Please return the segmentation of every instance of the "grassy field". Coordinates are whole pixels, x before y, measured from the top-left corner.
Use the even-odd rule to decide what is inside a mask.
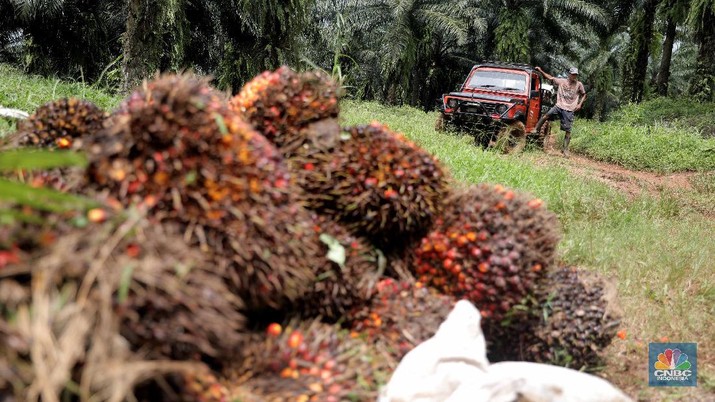
[[[464,184],[485,182],[498,183],[530,193],[544,200],[549,208],[559,216],[564,234],[559,250],[560,260],[602,273],[617,281],[625,317],[623,326],[627,333],[626,340],[616,339],[611,351],[613,355],[603,375],[643,400],[682,400],[715,392],[715,271],[712,263],[715,259],[715,221],[682,206],[676,199],[665,194],[661,197],[643,196],[633,199],[599,182],[570,174],[559,166],[536,166],[531,160],[542,151],[532,150],[521,156],[505,156],[475,148],[468,137],[434,132],[433,126],[436,115],[405,107],[384,107],[374,103],[345,101],[341,115],[343,125],[361,124],[377,120],[406,135],[434,154],[447,165],[455,179]],[[573,142],[575,150],[628,166],[658,171],[702,170],[693,184],[704,194],[715,194],[715,174],[706,171],[715,169],[715,142],[698,137],[664,135],[648,147],[637,136],[653,135],[636,128],[579,121]],[[120,99],[78,83],[64,83],[57,80],[26,76],[17,71],[0,65],[0,105],[30,111],[49,100],[70,95],[89,99],[108,110],[118,104]],[[699,342],[699,389],[653,389],[646,386],[647,343],[664,338],[672,341]],[[0,120],[0,134],[11,130],[11,122]],[[634,149],[629,146],[634,143],[641,144]],[[706,151],[712,144],[714,151]]]

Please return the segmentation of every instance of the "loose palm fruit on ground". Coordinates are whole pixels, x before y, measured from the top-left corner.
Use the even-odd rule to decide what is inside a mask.
[[[528,295],[553,262],[555,250],[560,237],[556,216],[545,208],[540,200],[498,186],[483,184],[460,190],[447,200],[444,213],[430,233],[414,249],[414,273],[420,282],[439,289],[443,293],[470,300],[477,306],[485,319],[482,325],[499,322],[506,312]]]
[[[92,185],[105,191],[125,206],[134,203],[150,205],[157,218],[177,221],[186,226],[188,238],[216,257],[217,268],[229,278],[235,292],[245,300],[248,309],[280,308],[287,302],[293,302],[307,291],[314,279],[312,263],[319,257],[320,245],[311,230],[312,225],[307,212],[293,201],[299,190],[292,183],[290,174],[275,147],[235,113],[229,110],[224,98],[202,79],[187,75],[166,75],[146,84],[129,97],[110,120],[107,129],[99,133],[87,147],[90,151],[89,177]]]
[[[283,66],[272,72],[267,71],[249,81],[231,101],[231,107],[245,117],[258,130],[281,149],[286,145],[295,141],[300,129],[313,122],[329,118],[336,118],[339,112],[338,87],[327,75],[319,71],[299,73],[292,70],[288,67]]]
[[[611,342],[616,333],[622,315],[615,301],[615,285],[594,273],[577,270],[573,267],[562,267],[551,272],[536,287],[533,295],[507,315],[502,325],[489,328],[485,335],[489,344],[489,357],[491,361],[506,360],[526,360],[566,366],[576,369],[594,369],[602,364],[602,352]]]
[[[75,98],[63,98],[46,103],[40,107],[26,120],[20,123],[18,128],[17,139],[19,145],[29,145],[65,149],[71,148],[75,139],[92,135],[101,129],[103,122],[107,115],[104,111],[94,104],[88,101]]]
[[[448,184],[447,173],[434,157],[401,135],[378,123],[344,129],[340,138],[328,146],[307,146],[299,148],[289,161],[304,192],[308,207],[329,216],[334,216],[351,230],[364,236],[387,250],[401,247],[416,238],[420,238],[431,226],[435,217],[441,212],[443,198],[448,194]]]
[[[449,296],[437,294],[433,289],[428,289],[420,283],[399,282],[389,278],[379,282],[376,287],[377,293],[373,299],[371,305],[351,311],[347,319],[353,332],[371,344],[377,344],[384,348],[396,361],[401,360],[404,355],[420,343],[428,339],[434,335],[453,307],[456,300]]]
[[[336,401],[347,400],[351,396],[359,400],[375,400],[378,385],[384,383],[389,375],[389,369],[383,357],[373,352],[368,344],[350,337],[349,333],[337,327],[314,321],[288,324],[279,336],[264,333],[255,335],[255,339],[242,349],[245,356],[236,366],[226,372],[227,378],[243,385],[255,394],[265,395],[266,400],[300,400],[296,398],[309,398],[303,400]],[[290,383],[280,387],[274,383],[263,381],[267,378],[281,378]]]
[[[378,280],[379,270],[379,256],[377,252],[368,242],[351,233],[341,225],[330,218],[313,213],[313,217],[315,234],[322,244],[322,253],[325,257],[321,264],[315,264],[315,273],[316,279],[311,290],[304,299],[296,304],[299,310],[297,313],[304,317],[315,317],[320,316],[324,321],[335,322],[343,317],[349,311],[357,307],[366,305],[374,293],[374,286]]]

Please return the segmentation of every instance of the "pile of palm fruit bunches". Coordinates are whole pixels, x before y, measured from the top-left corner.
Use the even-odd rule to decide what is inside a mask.
[[[609,306],[604,281],[597,278],[586,284],[572,267],[558,267],[554,255],[560,237],[557,217],[537,198],[496,185],[458,186],[435,156],[379,122],[350,127],[340,126],[338,86],[321,72],[299,72],[283,67],[255,77],[233,98],[211,87],[206,79],[188,74],[164,74],[140,86],[109,114],[85,100],[61,99],[42,106],[12,136],[15,146],[61,149],[86,154],[88,166],[41,171],[18,171],[11,179],[51,187],[96,203],[79,211],[39,212],[25,206],[11,206],[29,218],[0,228],[0,400],[16,400],[53,395],[71,400],[102,399],[130,392],[140,400],[288,400],[307,401],[372,400],[405,353],[433,335],[458,299],[469,299],[481,312],[491,360],[514,359],[563,364],[579,369],[593,367],[614,335],[618,317]],[[40,342],[36,327],[50,332],[50,340]],[[46,310],[57,319],[45,324],[39,312]],[[38,360],[43,352],[65,358]],[[121,375],[103,367],[123,367]],[[84,327],[68,333],[69,325]]]

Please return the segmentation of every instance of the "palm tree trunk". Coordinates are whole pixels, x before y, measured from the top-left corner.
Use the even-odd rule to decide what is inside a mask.
[[[715,101],[715,8],[708,7],[704,12],[701,27],[695,35],[699,40],[699,49],[696,64],[696,73],[690,88],[690,93],[698,99],[704,101]]]
[[[157,6],[158,2],[147,0],[128,0],[128,7],[126,31],[124,35],[124,62],[123,66],[124,78],[124,90],[128,91],[140,82],[159,67],[161,52],[161,33],[159,29],[157,20],[161,12]]]
[[[658,0],[647,0],[644,5],[644,11],[641,34],[638,45],[637,52],[633,74],[633,79],[631,97],[631,101],[638,103],[642,101],[645,93],[645,83],[646,79],[649,55],[649,46],[652,40],[653,34],[653,27]]]
[[[662,50],[662,57],[657,79],[657,90],[659,95],[664,96],[668,96],[668,87],[670,75],[670,69],[673,49],[676,33],[677,25],[671,15],[667,19],[665,37]]]

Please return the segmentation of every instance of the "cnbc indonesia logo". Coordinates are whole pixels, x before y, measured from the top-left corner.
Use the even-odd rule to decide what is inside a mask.
[[[695,386],[697,373],[696,360],[697,349],[695,344],[650,344],[649,351],[650,368],[649,383],[654,386]]]

